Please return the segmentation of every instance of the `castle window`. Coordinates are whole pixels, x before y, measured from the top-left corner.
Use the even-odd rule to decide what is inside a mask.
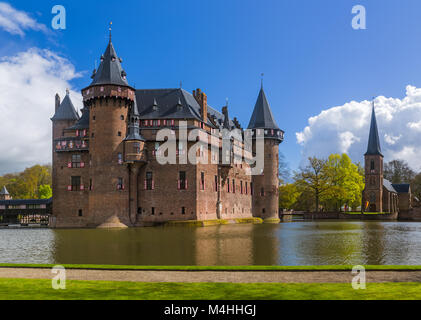
[[[184,146],[183,142],[179,142],[178,144],[178,148],[177,153],[179,155],[183,155],[184,153]]]
[[[82,164],[81,159],[81,155],[72,155],[71,166],[73,168],[80,168],[85,166],[83,165]]]
[[[185,215],[186,213],[186,208],[184,207],[180,208],[183,209],[181,211],[182,215]]]
[[[204,191],[205,189],[205,176],[204,172],[201,172],[200,185],[200,190]]]
[[[118,155],[118,164],[123,164],[123,157],[122,153],[118,153],[117,157]]]
[[[90,178],[89,185],[89,190],[92,191],[93,189],[93,183],[92,178]]]
[[[158,126],[158,120],[154,120],[153,122],[153,126],[156,127]]]
[[[248,182],[245,182],[245,193],[247,196],[248,192]]]
[[[263,208],[262,211],[263,214],[267,213],[266,212],[265,208]]]
[[[83,211],[80,209],[78,212],[78,216],[81,217],[83,216]]]
[[[236,189],[235,181],[233,178],[232,183],[232,191],[235,195]]]
[[[138,215],[142,215],[142,207],[138,207],[138,212],[137,210]]]
[[[145,190],[154,190],[154,185],[153,174],[152,172],[148,172],[146,173],[145,186]]]
[[[227,179],[227,192],[230,193],[230,179]]]
[[[253,196],[254,192],[253,184],[251,181],[250,186],[250,195]]]
[[[155,209],[153,206],[151,210],[151,215],[155,215]]]
[[[81,177],[79,176],[72,176],[71,179],[71,191],[79,191],[81,188]]]
[[[117,190],[124,190],[125,188],[123,178],[119,177],[118,179],[117,186]]]
[[[375,171],[375,164],[374,160],[371,160],[370,167],[371,173],[374,173]]]
[[[215,176],[215,192],[218,192],[218,176]]]
[[[261,188],[260,196],[261,194],[261,196],[265,196],[265,192],[264,188]]]
[[[240,181],[240,193],[243,194],[243,181]]]
[[[140,144],[139,142],[135,142],[134,144],[133,142],[133,152],[136,154],[140,154]]]
[[[178,189],[181,190],[187,190],[187,184],[186,173],[185,171],[181,171],[179,172]]]
[[[124,115],[121,115],[120,119],[121,117],[121,120],[124,120]]]
[[[122,135],[122,134],[119,130],[118,132],[118,136],[121,137]]]

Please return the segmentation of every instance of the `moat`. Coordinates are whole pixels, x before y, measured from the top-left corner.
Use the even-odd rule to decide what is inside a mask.
[[[303,222],[299,221],[274,225],[230,225],[201,228],[181,227],[162,227],[119,230],[58,230],[44,229],[0,230],[0,263],[37,263],[90,264],[148,265],[299,265],[341,265],[345,264],[396,265],[421,265],[421,222],[363,222],[337,221]]]

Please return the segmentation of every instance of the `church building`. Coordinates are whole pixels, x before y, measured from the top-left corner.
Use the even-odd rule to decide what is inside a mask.
[[[409,184],[393,184],[388,180],[384,178],[384,174],[383,161],[384,157],[381,150],[374,104],[373,102],[372,114],[367,152],[365,155],[365,182],[366,184],[362,199],[363,205],[363,211],[368,212],[391,213],[396,213],[402,211],[407,211],[412,208],[411,199],[411,189]]]

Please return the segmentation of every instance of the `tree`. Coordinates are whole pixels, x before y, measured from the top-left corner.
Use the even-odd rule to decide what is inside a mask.
[[[412,181],[411,182],[411,189],[413,196],[419,199],[421,199],[421,172],[420,174],[416,175]]]
[[[279,178],[280,184],[284,184],[288,183],[291,177],[291,173],[287,161],[286,163],[285,157],[280,151],[279,154]]]
[[[384,169],[384,178],[390,181],[395,184],[409,183],[414,179],[415,175],[414,171],[413,171],[405,161],[401,160],[394,160],[385,164]]]
[[[298,190],[297,186],[294,184],[286,184],[288,185],[284,185],[279,188],[279,207],[283,209],[293,209],[296,202],[301,193]]]
[[[36,165],[32,167],[25,169],[23,172],[11,174],[7,174],[1,177],[0,178],[0,187],[6,186],[9,192],[14,199],[39,199],[40,195],[40,186],[51,186],[52,182],[51,172],[52,170],[50,165]],[[42,192],[46,192],[46,187],[44,187]],[[48,191],[46,194],[48,195]]]
[[[295,183],[298,188],[301,192],[307,192],[311,191],[314,197],[315,205],[315,209],[318,213],[319,209],[320,198],[329,188],[327,181],[326,173],[324,169],[326,164],[326,160],[320,159],[315,158],[317,157],[309,157],[309,164],[299,172],[294,175]]]
[[[52,190],[50,185],[41,185],[39,186],[38,195],[39,199],[48,199],[52,198]]]

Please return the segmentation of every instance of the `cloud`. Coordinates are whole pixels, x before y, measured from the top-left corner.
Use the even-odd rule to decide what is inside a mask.
[[[341,106],[334,107],[323,111],[318,115],[309,119],[309,125],[296,134],[297,141],[302,147],[303,162],[309,156],[327,157],[332,153],[348,153],[354,161],[362,162],[367,148],[371,111],[371,101],[352,101]],[[386,161],[397,159],[405,160],[416,170],[421,170],[421,145],[420,141],[421,125],[421,89],[411,86],[406,86],[406,95],[403,99],[380,97],[375,99],[376,112],[382,149]]]
[[[34,19],[29,16],[26,12],[18,10],[14,8],[9,4],[5,2],[0,2],[0,28],[2,28],[6,31],[14,35],[20,35],[22,38],[25,34],[24,30],[31,30],[47,32],[47,27],[44,25],[39,23]]]
[[[10,57],[4,57],[0,59],[0,140],[0,173],[15,172],[38,163],[51,163],[51,123],[50,119],[54,113],[54,97],[58,92],[63,99],[66,88],[71,88],[69,81],[81,76],[75,70],[74,66],[66,59],[50,51],[33,48]],[[79,110],[82,106],[81,97],[78,92],[70,91],[71,97],[74,104]]]

